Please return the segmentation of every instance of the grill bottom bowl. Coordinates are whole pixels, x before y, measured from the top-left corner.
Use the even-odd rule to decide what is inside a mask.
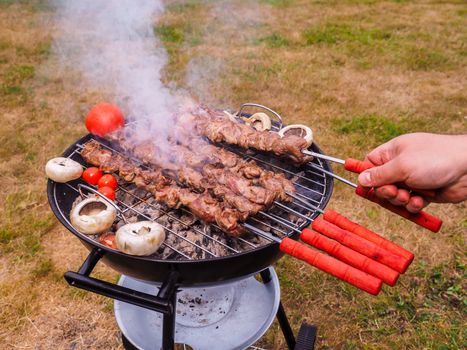
[[[193,288],[183,289],[177,296],[175,339],[177,343],[186,344],[197,350],[212,349],[224,350],[231,349],[243,349],[253,344],[265,333],[272,323],[278,310],[280,298],[280,288],[278,278],[274,270],[270,267],[271,279],[267,284],[260,283],[253,277],[245,278],[235,282],[204,288]],[[117,322],[123,334],[138,349],[160,348],[162,341],[162,314],[118,301],[114,305]],[[157,295],[158,287],[122,276],[119,285],[150,294]]]

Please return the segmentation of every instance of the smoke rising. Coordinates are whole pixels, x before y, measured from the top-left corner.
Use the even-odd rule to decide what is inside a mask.
[[[171,115],[194,104],[186,91],[172,89],[162,82],[162,72],[168,61],[168,55],[163,45],[154,33],[153,26],[164,12],[164,0],[81,0],[77,1],[55,0],[56,15],[55,20],[55,39],[53,47],[54,73],[63,70],[67,78],[72,71],[79,75],[79,84],[70,87],[73,93],[104,92],[111,102],[116,103],[126,112],[126,116],[139,121],[148,121],[137,133],[144,139],[159,134],[166,136],[172,125]],[[252,42],[267,15],[259,6],[256,0],[230,1],[223,0],[206,0],[201,2],[208,10],[205,20],[207,28],[203,35],[204,45],[218,49],[206,52],[194,52],[185,68],[185,85],[192,95],[203,102],[214,105],[220,103],[218,92],[211,89],[222,81],[222,72],[229,68],[227,58],[231,55],[238,55],[239,49]],[[221,98],[223,103],[229,103],[229,97]]]
[[[207,50],[199,52],[192,56],[186,67],[185,74],[185,80],[186,88],[197,98],[205,103],[213,105],[221,103],[223,107],[232,102],[229,96],[221,96],[218,91],[229,92],[229,86],[224,86],[221,90],[219,82],[223,82],[225,74],[234,67],[240,56],[248,54],[248,48],[255,43],[267,19],[271,17],[270,11],[260,4],[258,0],[204,0],[203,4],[207,9],[207,14],[204,21],[205,31],[203,37],[203,42]]]
[[[164,6],[161,0],[120,0],[116,1],[94,0],[66,1],[56,2],[57,35],[54,45],[54,52],[61,65],[67,69],[77,70],[81,77],[84,88],[110,92],[115,102],[134,118],[149,121],[153,132],[162,133],[170,127],[170,116],[181,101],[181,93],[175,93],[162,83],[161,78],[162,69],[167,64],[167,54],[160,42],[154,35],[153,26],[156,20],[164,11]]]

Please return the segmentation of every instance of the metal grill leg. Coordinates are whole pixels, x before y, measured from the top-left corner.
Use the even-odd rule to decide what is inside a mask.
[[[163,339],[162,350],[173,350],[175,346],[175,341],[174,337],[175,333],[175,323],[176,311],[177,293],[174,293],[171,298],[171,303],[173,306],[172,312],[163,315]]]
[[[277,318],[279,322],[282,331],[288,347],[291,350],[295,349],[296,342],[295,337],[292,330],[284,310],[282,303],[280,301],[277,314]]]

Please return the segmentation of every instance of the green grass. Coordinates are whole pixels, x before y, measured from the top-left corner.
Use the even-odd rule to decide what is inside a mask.
[[[24,103],[27,97],[27,91],[22,85],[26,81],[30,79],[34,76],[35,72],[35,68],[30,65],[12,65],[6,69],[0,80],[0,92],[2,92],[8,100],[5,102],[9,103],[13,103],[17,102]],[[0,100],[2,99],[0,95]]]
[[[13,65],[6,70],[2,77],[5,84],[20,84],[24,81],[33,77],[35,72],[35,68],[30,65]]]
[[[435,50],[426,48],[412,47],[414,48],[409,48],[407,54],[403,58],[403,60],[409,69],[414,70],[428,71],[437,70],[442,70],[451,66],[449,58],[440,50]]]
[[[390,40],[392,37],[392,33],[376,28],[366,29],[344,24],[328,24],[321,26],[307,29],[303,34],[305,41],[307,45],[325,44],[330,45],[335,44],[356,42],[361,44],[370,45],[378,41]]]
[[[42,257],[37,263],[36,267],[32,270],[32,273],[36,278],[45,277],[51,273],[53,271],[54,267],[52,260],[48,257]]]
[[[179,44],[183,43],[184,39],[185,38],[184,33],[180,28],[174,26],[170,26],[166,25],[168,26],[159,26],[154,28],[155,35],[160,38],[163,43],[178,44]]]
[[[358,144],[364,144],[370,141],[375,145],[389,140],[406,132],[403,126],[399,123],[391,120],[384,116],[373,114],[364,115],[356,116],[350,119],[346,118],[336,119],[333,122],[334,130],[339,133],[354,136]]]
[[[49,41],[45,42],[41,42],[39,43],[35,46],[31,48],[27,47],[16,47],[16,52],[18,56],[21,56],[27,58],[38,58],[38,57],[42,59],[46,58],[50,55],[52,43],[52,41]]]
[[[266,44],[268,47],[273,48],[277,48],[287,46],[291,45],[290,44],[289,40],[280,34],[274,33],[273,34],[263,37],[260,38],[256,41],[261,44],[262,43]]]
[[[260,0],[262,3],[270,5],[276,7],[280,7],[278,8],[289,6],[293,4],[294,2],[294,0]]]
[[[6,7],[17,4],[18,5],[22,5],[23,7],[31,9],[33,11],[38,11],[36,12],[45,11],[49,11],[51,8],[51,2],[48,0],[0,0],[0,7]]]
[[[205,0],[189,0],[181,2],[169,3],[167,5],[167,11],[170,12],[182,13],[189,12],[199,9],[202,5],[204,1]]]

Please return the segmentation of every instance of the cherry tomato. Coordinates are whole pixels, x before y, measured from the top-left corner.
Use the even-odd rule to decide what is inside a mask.
[[[101,170],[99,168],[95,167],[89,167],[83,172],[82,176],[84,180],[88,183],[92,185],[97,185],[97,184],[99,180],[102,176],[103,174]]]
[[[109,247],[116,250],[118,249],[116,243],[116,238],[115,234],[111,233],[105,233],[99,237],[99,241],[100,243]]]
[[[105,186],[98,188],[98,192],[99,192],[109,199],[113,201],[116,197],[115,190],[110,187],[106,186]]]
[[[88,114],[85,121],[86,127],[90,133],[102,137],[106,135],[106,134],[124,126],[124,118],[123,114],[120,109],[116,106],[109,103],[100,103],[93,107]]]
[[[98,186],[99,188],[107,186],[115,190],[118,186],[117,181],[113,175],[109,174],[105,174],[100,178],[98,182]]]

